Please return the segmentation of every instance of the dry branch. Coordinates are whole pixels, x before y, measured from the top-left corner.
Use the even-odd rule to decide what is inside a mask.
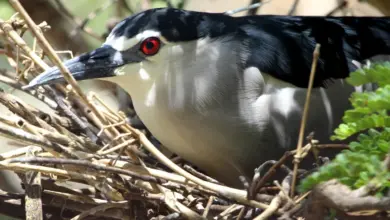
[[[54,45],[58,45],[56,49],[66,50],[70,50],[77,54],[87,51],[91,49],[83,34],[78,27],[77,23],[66,15],[62,9],[56,7],[54,1],[48,0],[36,0],[32,1],[28,0],[20,0],[22,4],[31,17],[34,19],[35,23],[39,23],[43,21],[47,21],[50,26],[54,27],[47,36],[49,40]]]
[[[335,180],[332,180],[327,182],[319,184],[313,189],[309,200],[307,201],[304,216],[307,219],[317,219],[322,216],[326,216],[327,208],[339,210],[346,213],[359,211],[359,212],[376,210],[376,212],[381,211],[389,211],[390,207],[390,198],[387,197],[383,198],[379,198],[375,196],[367,195],[362,195],[360,189],[352,190],[348,187],[342,184]]]
[[[25,203],[26,215],[26,219],[29,220],[42,220],[43,218],[43,214],[41,196],[42,187],[41,184],[41,175],[39,172],[29,171],[25,173],[24,179],[24,183],[26,187]],[[26,156],[34,156],[34,150],[35,149],[31,148],[27,151]]]
[[[296,181],[297,177],[298,168],[299,164],[302,159],[302,148],[303,142],[306,123],[307,118],[310,105],[310,98],[314,80],[317,64],[320,54],[320,46],[321,45],[317,44],[313,53],[313,60],[310,75],[307,93],[302,117],[301,122],[299,135],[297,147],[297,152],[294,156],[294,161],[293,159],[294,166],[292,182],[291,193],[291,197],[294,197]]]

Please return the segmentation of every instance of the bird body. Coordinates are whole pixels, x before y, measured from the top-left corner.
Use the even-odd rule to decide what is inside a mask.
[[[153,135],[170,150],[196,165],[210,175],[225,183],[231,183],[235,186],[240,186],[238,176],[242,175],[248,178],[252,175],[255,167],[260,165],[264,159],[276,159],[284,152],[296,145],[306,92],[306,88],[300,88],[262,73],[256,67],[249,67],[244,70],[237,69],[237,61],[234,47],[205,40],[204,45],[198,48],[195,58],[184,55],[190,52],[194,45],[181,46],[174,52],[170,52],[169,59],[150,65],[146,65],[138,74],[118,76],[104,79],[117,83],[131,95],[135,110],[140,118]],[[316,131],[316,138],[326,141],[334,128],[339,123],[344,111],[349,105],[348,98],[353,89],[339,80],[328,89],[322,88],[315,88],[313,92],[309,120],[308,131]],[[220,62],[208,62],[216,59],[220,52],[224,58]],[[133,72],[133,66],[128,69],[124,68],[122,72]],[[184,69],[184,73],[177,72]]]
[[[390,54],[390,20],[386,18],[342,18],[263,16],[231,17],[227,15],[196,12],[167,8],[149,10],[127,18],[115,27],[101,48],[64,62],[77,80],[96,78],[115,82],[128,92],[132,98],[136,112],[149,130],[167,148],[200,168],[208,174],[229,185],[240,186],[239,175],[250,179],[255,168],[265,161],[278,158],[287,150],[296,147],[315,44],[319,42],[322,46],[311,99],[311,107],[307,123],[307,132],[314,131],[318,140],[327,141],[333,130],[339,124],[345,110],[350,106],[348,100],[350,93],[359,90],[345,83],[344,79],[355,69],[351,60],[361,61],[379,54]],[[30,82],[30,88],[49,83],[64,82],[58,68],[52,68]]]

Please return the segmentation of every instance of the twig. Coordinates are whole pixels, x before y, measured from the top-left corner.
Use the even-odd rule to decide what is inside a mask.
[[[349,149],[349,145],[345,144],[317,144],[316,143],[315,148],[320,149],[334,148],[342,150],[343,149]]]
[[[25,209],[23,205],[23,195],[16,195],[2,191],[0,189],[0,213],[4,214],[7,216],[4,218],[10,217],[13,219],[26,219],[25,213]],[[61,211],[60,209],[47,206],[45,208],[45,215],[48,216],[53,219],[61,219],[61,214],[59,214]],[[65,210],[63,214],[69,214]]]
[[[149,174],[154,177],[177,183],[184,184],[185,184],[190,187],[194,187],[196,186],[193,182],[189,182],[188,180],[181,176],[176,174],[167,172],[165,171],[152,168],[148,167],[145,167],[118,160],[115,165],[117,167],[121,168],[142,174]],[[108,164],[112,161],[108,159],[102,159],[98,161],[100,162],[98,163]],[[167,184],[162,184],[168,188],[169,188]]]
[[[31,50],[25,42],[18,34],[13,28],[11,24],[0,19],[0,28],[23,50],[29,57],[43,69],[48,69],[49,67],[44,61]]]
[[[299,197],[293,202],[295,203],[299,203],[308,196],[310,195],[311,191],[309,191],[305,193]]]
[[[108,1],[107,1],[99,7],[90,13],[88,14],[87,18],[86,18],[81,22],[80,27],[82,29],[84,29],[86,25],[87,25],[89,21],[93,20],[97,15],[112,5],[119,0],[110,0]]]
[[[74,165],[81,166],[85,167],[89,169],[93,169],[99,171],[103,171],[109,173],[114,173],[127,175],[137,179],[139,179],[150,182],[160,183],[164,183],[165,181],[160,180],[160,179],[145,175],[139,174],[135,172],[128,170],[124,170],[119,168],[106,166],[95,164],[85,160],[76,160],[70,159],[54,158],[32,157],[26,157],[24,158],[15,158],[7,160],[4,162],[11,163],[39,163],[37,164],[46,163],[54,164],[69,165]]]
[[[83,203],[71,200],[64,200],[63,198],[54,196],[49,194],[44,194],[43,201],[45,206],[48,207],[56,207],[60,208],[58,212],[64,212],[65,208],[67,209],[65,210],[71,210],[73,211],[71,216],[74,216],[74,212],[81,212],[81,213],[87,210],[89,210],[95,207],[96,207],[96,205],[85,203]],[[123,204],[123,206],[117,208],[113,208],[105,211],[103,212],[98,212],[93,214],[94,216],[95,217],[91,219],[95,219],[98,217],[104,217],[104,219],[113,219],[128,220],[127,216],[127,205],[125,201],[120,201],[119,204]],[[61,218],[54,218],[57,219],[63,219],[65,216],[61,216]],[[114,202],[112,203],[107,203],[110,204],[116,204],[119,202]],[[66,216],[69,216],[69,214],[67,215]]]
[[[42,148],[34,146],[27,146],[25,147],[19,148],[0,154],[0,160],[3,160],[12,158],[24,155],[32,148],[33,148],[34,152],[38,152],[36,153],[42,152]]]
[[[316,186],[312,191],[309,201],[308,201],[304,210],[304,215],[305,219],[319,219],[323,218],[326,214],[325,207],[329,208],[333,208],[337,210],[341,210],[345,212],[364,211],[372,210],[385,211],[389,211],[390,203],[390,198],[386,197],[380,198],[373,196],[361,196],[357,193],[360,189],[353,190],[335,180],[330,180],[330,181],[322,183]]]
[[[292,175],[291,173],[284,179],[282,184],[283,186],[280,190],[280,192],[274,198],[271,202],[268,208],[262,212],[259,216],[258,216],[253,220],[263,220],[267,219],[277,211],[278,209],[282,204],[284,202],[288,200],[288,198],[286,194],[290,189],[291,185],[291,179]]]
[[[289,220],[294,219],[290,216],[292,216],[296,213],[300,211],[302,208],[302,204],[300,204],[302,203],[298,204],[289,210],[285,212],[284,213],[283,215],[278,218],[278,220]]]
[[[37,145],[42,146],[43,148],[51,153],[56,156],[59,156],[59,154],[62,154],[70,158],[78,158],[78,156],[76,155],[67,148],[60,145],[59,144],[50,142],[41,137],[36,136],[24,131],[20,129],[17,129],[7,125],[4,125],[0,124],[0,133],[1,133],[5,136],[18,140],[25,143]]]
[[[35,91],[29,91],[29,93],[38,99],[42,101],[50,107],[50,108],[55,109],[57,108],[57,105],[53,100],[46,96],[42,94]],[[2,82],[14,88],[15,89],[21,90],[25,92],[27,91],[22,90],[22,86],[23,86],[21,83],[6,76],[0,73],[0,82]]]
[[[88,148],[84,148],[90,146],[85,141],[80,138],[71,139],[69,135],[64,135],[60,133],[47,130],[37,126],[31,124],[24,119],[19,117],[16,115],[12,115],[6,117],[0,116],[0,121],[9,125],[12,125],[22,129],[26,130],[32,134],[41,136],[47,139],[48,141],[53,142],[71,147],[76,147],[82,150],[87,151],[88,151]]]
[[[125,203],[110,203],[106,204],[103,204],[85,211],[74,217],[70,220],[80,220],[90,215],[95,215],[95,213],[102,212],[108,209],[117,208],[123,208],[127,206],[129,204]]]
[[[49,68],[49,66],[38,56],[31,50],[25,42],[18,34],[13,28],[11,24],[0,19],[0,28],[28,55],[39,67],[45,70]],[[76,116],[72,117],[72,118],[77,125],[81,128],[85,130],[87,135],[88,135],[93,139],[92,133],[85,124],[82,120],[77,120],[80,119]],[[56,100],[62,100],[50,87],[46,86],[43,87],[51,94],[51,96]],[[68,107],[64,107],[60,108],[65,112],[67,112]],[[59,88],[63,88],[61,87],[59,86]]]
[[[243,206],[238,215],[236,219],[236,220],[240,220],[244,217],[246,212],[247,212],[247,207],[245,206]]]
[[[293,159],[294,166],[292,183],[291,192],[290,191],[292,199],[294,197],[296,180],[297,178],[298,166],[300,162],[302,155],[302,146],[303,142],[306,123],[309,108],[310,104],[310,98],[316,71],[317,64],[320,54],[320,44],[316,44],[316,46],[313,55],[313,60],[312,65],[309,82],[307,91],[305,104],[300,126],[299,137],[297,145],[297,152],[294,156],[294,161]]]
[[[90,128],[87,123],[88,122],[83,121],[79,116],[74,113],[68,105],[66,105],[62,97],[53,89],[48,86],[44,86],[45,89],[50,96],[55,100],[58,105],[59,109],[68,117],[74,122],[78,125],[79,128],[83,130],[88,137],[95,143],[96,142],[98,138]]]
[[[331,16],[340,10],[342,10],[342,9],[347,7],[348,5],[348,1],[344,0],[339,4],[332,10],[325,15],[326,16]]]
[[[297,6],[298,6],[300,1],[298,0],[294,0],[294,2],[290,9],[288,13],[289,16],[294,15],[297,8]]]
[[[41,175],[39,172],[29,171],[25,173],[25,175],[24,182],[26,187],[25,191],[26,193],[25,197],[25,201],[26,219],[29,220],[42,220],[43,218],[43,214],[41,196],[42,187],[41,184]],[[27,151],[26,156],[34,156],[33,148],[30,148],[28,152]]]
[[[171,191],[161,186],[157,185],[157,186],[162,193],[164,194],[164,199],[165,203],[171,210],[179,213],[188,219],[191,219],[204,220],[204,218],[194,211],[190,209],[186,206],[181,203],[182,202],[177,201],[175,194]]]
[[[74,18],[73,14],[69,12],[62,2],[61,0],[55,0],[56,3],[61,12],[65,14],[67,16],[72,19],[74,19]]]
[[[252,15],[256,14],[256,11],[262,6],[272,1],[273,0],[269,0],[262,2],[262,0],[255,0],[248,6],[239,8],[232,10],[227,11],[223,14],[231,15],[245,11],[249,10],[248,14]],[[254,10],[255,13],[253,14],[252,14]]]
[[[259,8],[260,7],[255,7],[248,9],[247,15],[256,15]],[[247,7],[249,8],[250,7],[257,4],[261,4],[262,0],[251,0],[251,1]]]
[[[262,178],[258,181],[256,180],[261,176],[259,175],[256,179],[255,177],[251,185],[251,188],[249,189],[248,196],[252,196],[249,198],[252,198],[255,194],[255,193],[260,191],[261,189],[272,175],[274,174],[279,167],[283,166],[285,162],[289,157],[293,155],[292,152],[288,151],[278,160],[278,162],[273,164],[273,165]]]
[[[14,88],[20,89],[21,88],[21,84],[17,81],[13,79],[7,77],[2,74],[0,76],[0,81],[4,83],[13,87]]]
[[[0,169],[6,169],[18,172],[35,171],[40,172],[43,174],[50,175],[52,174],[65,177],[68,178],[72,178],[82,180],[87,180],[87,179],[91,180],[95,180],[94,176],[71,171],[65,171],[65,170],[48,167],[32,165],[16,163],[6,163],[2,160],[0,163]]]
[[[282,202],[282,198],[280,196],[276,196],[271,202],[268,209],[264,210],[264,212],[260,215],[253,220],[263,220],[267,219],[278,209]]]
[[[214,198],[213,196],[210,196],[208,200],[207,204],[202,215],[202,216],[206,218],[210,209],[211,206],[213,202]]]
[[[251,200],[246,200],[246,193],[244,190],[240,190],[220,185],[208,182],[205,181],[188,173],[188,172],[184,170],[170,160],[155,147],[147,138],[143,133],[129,126],[128,128],[136,135],[145,148],[155,156],[160,161],[172,170],[197,184],[205,188],[215,192],[227,198],[232,199],[244,204],[254,207],[263,208],[263,209],[268,207],[268,205],[258,202]]]
[[[145,148],[150,152],[160,161],[169,168],[183,176],[189,180],[207,189],[215,192],[222,196],[239,202],[253,207],[264,208],[268,207],[267,205],[262,203],[246,199],[246,193],[245,191],[223,186],[205,181],[199,178],[192,175],[171,161],[154,146],[143,133],[138,130],[133,128],[127,124],[124,127],[127,131],[132,132],[140,141]]]
[[[214,218],[216,219],[220,219],[235,211],[236,211],[243,207],[243,206],[235,204],[234,204],[230,206],[222,212],[216,217]]]
[[[180,191],[184,193],[185,194],[190,194],[200,196],[202,197],[213,196],[216,198],[220,198],[218,194],[209,190],[208,190],[201,188],[193,188],[189,185],[185,183],[181,184],[179,184],[171,182],[167,182],[166,184],[163,184],[163,186],[176,192],[176,191]],[[229,199],[223,198],[224,199],[228,200]]]
[[[87,41],[86,37],[83,32],[79,32],[75,35],[71,35],[72,30],[76,28],[77,26],[73,20],[67,16],[66,11],[59,7],[54,1],[40,0],[39,5],[40,10],[36,10],[37,6],[36,1],[20,0],[23,6],[30,15],[35,21],[48,21],[53,28],[45,35],[51,42],[54,45],[59,48],[71,50],[75,53],[82,53],[90,49],[92,45],[89,41]],[[69,1],[61,1],[65,3]],[[28,29],[27,25],[24,26]]]
[[[178,213],[173,213],[171,214],[170,214],[166,216],[163,217],[162,220],[176,220],[181,218],[182,216]]]
[[[95,107],[95,106],[90,103],[86,96],[78,85],[76,81],[69,71],[64,65],[52,47],[46,39],[38,29],[35,23],[27,13],[23,7],[18,0],[9,0],[10,3],[15,10],[19,12],[29,27],[33,34],[37,39],[40,45],[45,53],[50,59],[59,69],[63,75],[65,79],[88,106],[92,111],[99,119],[101,121],[104,123],[107,121],[105,119]],[[45,63],[46,68],[44,69],[48,69],[48,67]]]
[[[197,171],[193,168],[186,164],[183,168],[192,174],[206,181],[218,184],[222,184],[220,183],[216,180],[210,177],[209,177],[202,173]]]
[[[96,153],[99,155],[104,155],[109,154],[116,151],[121,149],[124,148],[128,147],[130,145],[135,143],[137,141],[134,139],[130,139],[132,140],[127,140],[124,142],[123,142],[118,145],[111,148],[107,150],[102,151],[100,150]]]
[[[283,196],[291,205],[295,205],[295,202],[290,198],[288,194],[291,187],[291,172],[284,180],[282,184],[284,185],[282,186],[280,185],[278,181],[277,182],[275,179],[274,184],[279,188],[281,196]]]
[[[129,201],[110,201],[96,198],[92,198],[88,196],[80,195],[76,195],[68,193],[54,191],[45,189],[43,192],[45,194],[49,194],[54,196],[61,197],[68,200],[68,199],[73,201],[98,205],[102,204],[113,203],[129,203]],[[159,194],[146,194],[138,196],[132,194],[130,199],[133,200],[146,200],[163,201],[163,195]],[[130,207],[125,206],[124,209],[128,209]]]
[[[56,132],[56,129],[51,126],[41,119],[34,114],[40,112],[37,109],[27,104],[19,98],[16,96],[2,92],[0,92],[0,102],[5,106],[12,112],[22,117],[27,121],[34,125],[39,126],[49,131]]]

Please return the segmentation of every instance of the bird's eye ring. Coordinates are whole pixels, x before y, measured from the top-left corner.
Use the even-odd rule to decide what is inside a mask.
[[[146,39],[141,43],[140,51],[141,50],[145,55],[149,56],[154,55],[159,51],[161,44],[159,38],[155,37],[150,37]]]

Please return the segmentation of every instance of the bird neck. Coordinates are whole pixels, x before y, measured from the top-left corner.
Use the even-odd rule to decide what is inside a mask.
[[[158,56],[154,57],[150,61],[142,63],[135,67],[134,65],[125,66],[121,71],[126,74],[106,79],[117,83],[129,93],[133,99],[135,105],[153,106],[158,105],[168,109],[182,110],[190,108],[212,108],[213,105],[221,105],[228,98],[233,100],[237,89],[237,79],[239,72],[237,62],[239,62],[238,50],[233,49],[237,46],[235,42],[230,39],[216,39],[204,38],[199,40],[172,45],[170,45],[160,51]]]

